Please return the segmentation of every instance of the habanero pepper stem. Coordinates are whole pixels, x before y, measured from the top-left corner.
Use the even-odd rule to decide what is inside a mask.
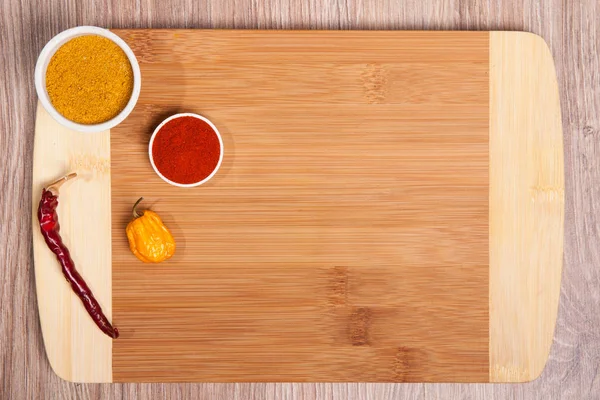
[[[88,313],[96,324],[105,334],[114,339],[119,336],[118,328],[112,326],[104,314],[98,302],[94,297],[92,292],[76,269],[75,265],[70,255],[69,249],[65,246],[59,233],[60,228],[56,211],[58,204],[58,189],[65,182],[77,176],[77,173],[72,173],[52,183],[42,190],[42,196],[39,204],[38,213],[38,218],[42,235],[48,247],[56,256],[62,268],[63,275],[70,284],[72,289],[79,297]]]

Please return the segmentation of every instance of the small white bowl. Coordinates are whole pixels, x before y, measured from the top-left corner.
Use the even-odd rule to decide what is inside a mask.
[[[203,184],[210,180],[218,171],[222,162],[224,154],[224,145],[220,133],[214,124],[206,118],[194,113],[180,113],[168,117],[157,126],[152,135],[149,144],[148,151],[151,164],[157,175],[166,182],[174,186],[186,188],[195,187]],[[174,182],[162,175],[156,166],[153,159],[152,150],[154,140],[157,134],[165,124],[172,120],[181,117],[193,117],[201,120],[207,123],[215,132],[219,141],[220,147],[220,154],[218,162],[214,170],[207,177],[200,181],[195,183],[185,184]]]
[[[106,29],[90,26],[82,26],[66,30],[60,33],[51,39],[42,50],[38,58],[35,70],[35,84],[38,97],[46,111],[58,122],[62,125],[70,129],[81,132],[91,133],[104,131],[113,128],[124,120],[132,111],[139,97],[141,89],[141,75],[139,65],[133,52],[129,46],[118,36]],[[126,106],[116,117],[103,123],[86,125],[77,123],[67,119],[58,112],[51,103],[46,87],[46,71],[52,57],[61,46],[73,38],[85,35],[97,35],[107,38],[115,43],[124,51],[128,58],[133,71],[133,87],[132,94]]]

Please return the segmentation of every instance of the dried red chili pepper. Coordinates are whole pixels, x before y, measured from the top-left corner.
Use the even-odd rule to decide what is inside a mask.
[[[94,297],[92,292],[76,269],[67,247],[65,246],[59,233],[60,228],[56,211],[58,204],[58,188],[66,181],[77,176],[77,173],[72,173],[54,182],[47,187],[43,189],[38,211],[38,218],[40,225],[41,231],[46,243],[50,249],[56,256],[62,268],[62,272],[74,291],[81,300],[88,313],[100,329],[106,334],[112,338],[117,338],[119,335],[118,329],[112,326],[104,314],[98,302]]]

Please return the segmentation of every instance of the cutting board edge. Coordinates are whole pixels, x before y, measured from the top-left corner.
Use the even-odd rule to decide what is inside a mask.
[[[34,265],[37,301],[45,350],[51,367],[62,380],[79,383],[112,383],[112,341],[97,328],[63,276],[55,256],[47,247],[41,234],[37,217],[38,204],[43,186],[70,172],[76,171],[79,176],[61,187],[57,212],[59,217],[61,235],[71,254],[78,270],[87,282],[108,318],[112,321],[112,263],[110,229],[111,224],[110,199],[110,131],[90,134],[74,132],[56,122],[38,101],[34,145],[32,188],[32,224]],[[76,218],[85,213],[86,218]]]
[[[490,382],[528,382],[540,376],[547,362],[553,338],[558,309],[563,258],[564,204],[564,170],[563,139],[559,92],[552,54],[543,37],[527,32],[490,32]],[[502,321],[512,321],[514,330],[507,331]]]

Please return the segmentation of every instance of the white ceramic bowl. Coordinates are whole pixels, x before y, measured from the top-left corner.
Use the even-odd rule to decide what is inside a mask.
[[[58,122],[67,128],[81,132],[91,133],[104,131],[114,127],[123,121],[132,111],[139,97],[141,86],[141,75],[139,65],[133,52],[127,44],[118,36],[106,29],[90,26],[82,26],[66,30],[60,33],[54,37],[48,42],[39,55],[35,70],[35,84],[38,97],[42,105],[49,114]],[[115,118],[99,124],[81,124],[71,121],[64,117],[55,109],[50,100],[46,87],[46,73],[48,65],[52,57],[61,46],[73,38],[85,35],[98,35],[109,39],[115,43],[124,51],[128,58],[133,71],[133,87],[132,94],[125,108]]]
[[[150,140],[148,149],[150,161],[153,168],[157,175],[166,182],[174,186],[187,188],[199,186],[207,182],[216,174],[220,167],[224,156],[224,145],[220,133],[214,124],[206,118],[194,113],[181,113],[170,116],[157,126],[152,135]],[[207,123],[215,132],[219,141],[220,149],[220,154],[218,162],[214,170],[205,178],[199,182],[187,184],[183,184],[171,181],[160,173],[153,160],[152,149],[155,137],[162,127],[171,120],[181,117],[193,117],[201,120]]]

